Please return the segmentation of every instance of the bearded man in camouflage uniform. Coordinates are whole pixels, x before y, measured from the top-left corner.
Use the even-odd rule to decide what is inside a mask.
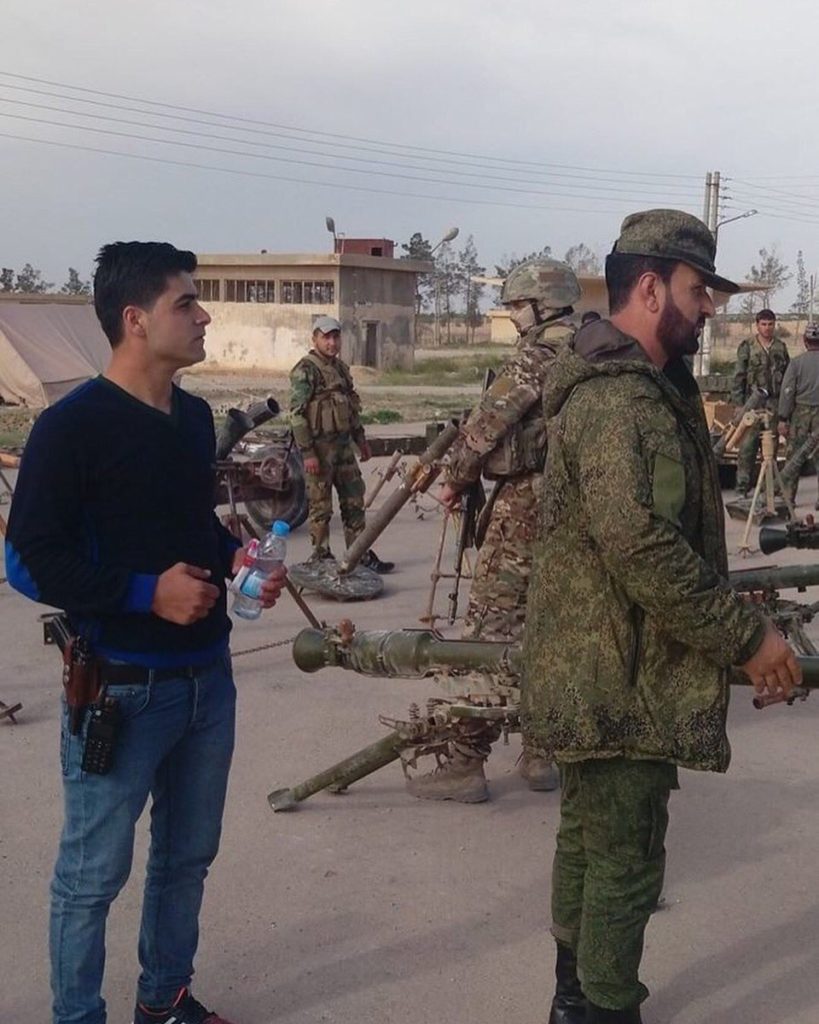
[[[802,467],[811,459],[809,451],[804,453],[798,458],[794,457],[811,434],[819,436],[819,323],[808,323],[804,333],[805,352],[795,357],[789,364],[784,375],[778,409],[778,431],[780,436],[787,441],[786,456],[786,469],[782,474],[783,488],[794,503]],[[815,507],[819,510],[819,500]]]
[[[732,401],[741,407],[757,387],[764,389],[768,395],[766,407],[773,414],[771,426],[776,437],[777,429],[776,412],[784,375],[789,362],[789,355],[785,343],[775,337],[776,317],[771,309],[762,309],[756,316],[756,332],[753,338],[743,340],[738,347],[732,394]],[[737,466],[736,490],[743,496],[747,496],[752,482],[763,423],[759,419],[746,433],[739,447]]]
[[[361,403],[348,365],[339,358],[341,324],[334,318],[324,315],[315,322],[312,337],[312,348],[294,367],[290,375],[291,390],[290,403],[292,432],[303,458],[309,507],[309,528],[313,549],[311,561],[333,558],[329,547],[329,528],[332,515],[332,489],[337,493],[347,549],[365,526],[364,499],[365,487],[356,457],[356,446],[361,460],[366,461],[372,456],[360,418]],[[361,564],[379,573],[391,572],[395,563],[381,561],[371,549],[361,560]]]
[[[637,1024],[647,990],[638,978],[645,926],[662,890],[669,794],[677,785],[677,767],[725,772],[730,757],[726,728],[729,666],[740,665],[759,691],[781,699],[801,678],[792,650],[767,618],[729,589],[721,491],[699,391],[683,359],[697,352],[699,330],[714,310],[707,286],[731,293],[737,287],[714,274],[714,238],[701,220],[676,210],[652,210],[627,217],[605,268],[612,317],[581,329],[550,367],[544,398],[549,440],[524,639],[522,709],[539,745],[561,765],[561,815],[552,879],[552,931],[557,941],[556,989],[550,1024]]]
[[[539,484],[546,453],[546,430],[542,410],[543,387],[557,350],[571,339],[574,330],[566,320],[581,294],[575,273],[565,263],[539,257],[515,267],[504,282],[501,299],[519,333],[517,354],[506,363],[466,421],[448,456],[446,479],[439,498],[449,510],[461,504],[463,492],[484,477],[497,482],[482,519],[488,523],[475,566],[462,638],[503,641],[518,640],[522,636],[538,501]],[[500,730],[489,722],[476,727],[473,735],[454,745],[446,762],[434,772],[408,780],[408,791],[419,798],[480,802],[489,798],[483,765]],[[549,761],[541,756],[524,730],[521,773],[534,790],[552,790],[558,785],[557,773]]]

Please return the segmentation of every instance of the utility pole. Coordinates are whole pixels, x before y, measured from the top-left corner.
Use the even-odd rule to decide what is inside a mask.
[[[716,243],[718,229],[721,175],[719,171],[706,173],[703,212],[703,220],[713,235]],[[710,371],[713,332],[710,318],[705,324],[700,339],[700,349],[695,360],[695,372],[697,376],[707,376]]]

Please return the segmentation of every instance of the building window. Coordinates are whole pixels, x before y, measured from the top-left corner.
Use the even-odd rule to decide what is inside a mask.
[[[226,302],[244,302],[271,303],[275,302],[275,282],[271,280],[227,280],[226,285]]]
[[[281,281],[280,286],[280,302],[288,304],[332,305],[334,301],[334,281]]]
[[[204,279],[200,278],[195,281],[197,288],[199,299],[206,302],[220,301],[220,295],[221,291],[220,286],[222,282],[218,279]]]

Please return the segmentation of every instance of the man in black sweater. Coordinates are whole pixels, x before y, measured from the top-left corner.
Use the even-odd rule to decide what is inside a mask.
[[[113,350],[106,374],[83,385],[40,416],[27,444],[14,497],[6,543],[7,576],[14,587],[31,598],[66,610],[75,634],[87,640],[100,660],[102,683],[119,722],[110,771],[97,775],[83,759],[94,709],[87,709],[77,725],[63,705],[61,741],[65,819],[51,891],[50,945],[55,1024],[104,1024],[107,1015],[101,993],[107,912],[130,873],[135,824],[151,794],[151,840],[139,941],[140,965],[135,1024],[227,1024],[189,994],[205,874],[217,851],[234,735],[235,691],[230,664],[225,579],[239,568],[245,551],[214,515],[214,427],[209,406],[172,384],[177,371],[204,359],[204,335],[210,317],[199,304],[193,278],[196,256],[165,243],[108,244],[100,251],[94,285],[95,309]],[[284,569],[272,574],[262,589],[263,605],[273,606],[284,583]]]

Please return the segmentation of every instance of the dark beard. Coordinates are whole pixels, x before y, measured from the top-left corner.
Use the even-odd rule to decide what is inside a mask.
[[[658,325],[658,338],[670,361],[685,355],[693,355],[699,350],[699,333],[705,321],[702,317],[694,324],[687,320],[669,295]]]

